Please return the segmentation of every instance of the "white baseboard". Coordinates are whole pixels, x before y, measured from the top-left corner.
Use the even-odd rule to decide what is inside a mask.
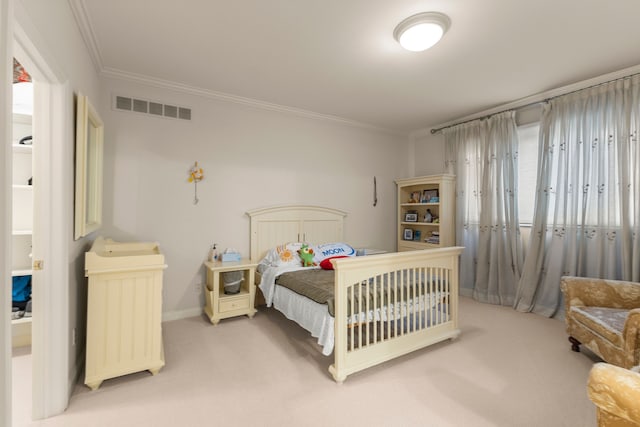
[[[77,354],[77,358],[74,364],[73,371],[69,374],[68,393],[69,402],[75,390],[75,386],[78,384],[83,384],[84,382],[82,376],[84,372],[85,359],[85,351],[83,350]]]
[[[178,311],[164,312],[162,315],[162,321],[164,322],[182,319],[192,317],[199,316],[203,313],[203,309],[204,308],[200,307],[190,309]]]

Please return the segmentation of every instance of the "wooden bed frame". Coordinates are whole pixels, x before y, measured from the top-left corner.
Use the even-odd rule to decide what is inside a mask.
[[[458,260],[463,247],[443,248],[336,259],[333,263],[335,270],[334,363],[328,368],[335,381],[341,383],[348,375],[430,345],[459,336],[458,321]],[[287,242],[305,241],[314,244],[344,241],[343,234],[345,212],[324,207],[295,205],[259,209],[247,212],[251,223],[251,258],[257,262],[272,248]],[[375,295],[386,295],[385,300]],[[363,297],[371,293],[372,297]]]

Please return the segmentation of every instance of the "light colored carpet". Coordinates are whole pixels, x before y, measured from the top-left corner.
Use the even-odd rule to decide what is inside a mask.
[[[12,411],[13,425],[16,426],[26,425],[26,420],[30,420],[32,407],[31,401],[32,385],[31,383],[32,379],[31,369],[32,359],[30,346],[18,347],[12,349],[12,400],[13,404]]]
[[[334,383],[327,371],[332,359],[322,356],[317,345],[306,332],[274,310],[262,308],[253,320],[245,317],[224,320],[215,328],[204,316],[164,323],[163,330],[167,366],[155,377],[145,372],[105,381],[97,391],[92,392],[83,385],[78,385],[65,414],[37,422],[16,421],[16,426],[256,426],[426,426],[595,427],[595,408],[586,395],[586,383],[589,370],[596,359],[593,355],[571,352],[562,322],[462,298],[460,308],[461,338],[441,343],[351,376],[341,385]]]

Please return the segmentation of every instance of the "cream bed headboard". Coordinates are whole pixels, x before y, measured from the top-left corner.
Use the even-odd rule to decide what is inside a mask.
[[[246,213],[250,218],[250,256],[253,261],[257,262],[262,259],[268,250],[282,244],[290,242],[308,242],[316,244],[344,241],[343,229],[346,212],[334,209],[316,206],[292,205],[287,205],[251,210]]]

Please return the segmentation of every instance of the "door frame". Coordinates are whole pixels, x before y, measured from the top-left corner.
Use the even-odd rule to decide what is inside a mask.
[[[13,0],[0,0],[0,71],[0,115],[0,123],[2,147],[0,151],[0,162],[2,173],[0,173],[0,197],[2,201],[0,205],[0,241],[4,242],[0,250],[0,279],[4,284],[11,283],[11,234],[12,172],[11,166],[12,160],[10,143],[12,128],[12,116],[10,76],[12,72],[12,51],[13,39],[12,35],[13,9]],[[5,285],[0,287],[0,425],[11,426],[12,420],[12,346],[12,336],[10,312],[12,294],[9,286]]]
[[[66,181],[65,160],[73,149],[71,128],[73,123],[72,101],[73,95],[65,78],[55,67],[51,58],[45,57],[36,45],[45,46],[42,40],[33,40],[27,33],[37,38],[38,32],[29,27],[29,20],[21,7],[16,7],[13,23],[13,50],[34,78],[34,118],[32,123],[34,138],[33,163],[34,171],[34,223],[32,239],[33,259],[44,260],[44,269],[33,272],[32,365],[32,419],[37,420],[61,413],[66,409],[73,388],[69,376],[69,272],[69,243],[71,239],[69,221],[72,202],[68,200],[70,191],[65,191],[71,183]],[[48,142],[36,146],[38,139]]]

